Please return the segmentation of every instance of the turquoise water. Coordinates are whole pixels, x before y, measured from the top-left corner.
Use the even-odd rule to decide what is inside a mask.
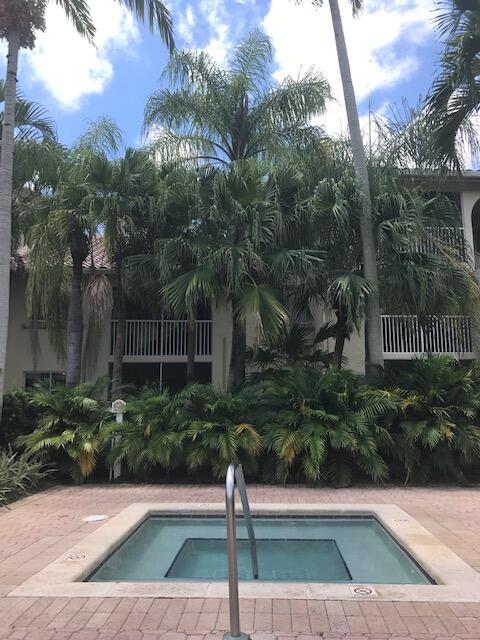
[[[325,518],[254,518],[259,570],[259,580],[289,582],[354,582],[404,584],[431,584],[430,580],[374,518]],[[90,576],[89,581],[227,580],[226,534],[225,518],[190,518],[150,517]],[[239,576],[241,580],[252,580],[250,552],[246,529],[242,520],[237,520]]]

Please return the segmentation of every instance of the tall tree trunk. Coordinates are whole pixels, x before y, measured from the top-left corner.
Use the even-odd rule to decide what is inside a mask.
[[[86,252],[81,250],[72,250],[72,277],[69,301],[67,324],[66,343],[66,387],[73,387],[80,383],[81,377],[81,370],[83,339],[83,298],[82,294],[83,262],[86,256]]]
[[[231,390],[237,387],[243,383],[245,379],[246,345],[246,330],[245,321],[240,320],[233,314],[232,327],[232,343],[228,381],[228,389]]]
[[[362,213],[360,225],[361,233],[364,275],[374,285],[375,289],[368,297],[366,303],[366,343],[367,369],[373,366],[384,366],[383,349],[378,291],[378,280],[374,231],[367,161],[363,144],[355,95],[351,74],[349,61],[342,23],[338,0],[329,0],[339,65],[341,76],[351,141],[354,166],[362,203]]]
[[[187,384],[194,382],[195,378],[195,364],[196,342],[196,322],[195,315],[189,315],[188,319],[188,323],[187,348],[187,365],[186,380]]]
[[[20,43],[18,31],[11,31],[7,34],[8,38],[7,68],[4,94],[4,113],[0,160],[0,419],[2,414],[6,356],[9,313],[10,281],[11,231],[13,166],[16,90],[18,62]]]
[[[112,375],[112,396],[114,400],[119,396],[119,390],[123,382],[123,363],[125,347],[126,325],[126,298],[122,275],[122,267],[117,268],[117,297],[116,302],[118,317],[117,315],[116,336],[114,348],[113,368]]]

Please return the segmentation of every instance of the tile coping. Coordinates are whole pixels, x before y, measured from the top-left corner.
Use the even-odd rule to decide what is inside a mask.
[[[401,508],[394,504],[252,504],[251,509],[253,516],[302,516],[351,515],[375,517],[383,526],[435,581],[437,585],[413,585],[385,584],[365,585],[349,583],[304,583],[240,582],[240,598],[273,598],[323,600],[352,600],[464,602],[480,602],[480,575]],[[228,582],[81,582],[102,562],[148,517],[154,515],[225,515],[225,506],[220,503],[134,503],[97,529],[10,593],[10,596],[83,597],[226,598],[228,594]]]

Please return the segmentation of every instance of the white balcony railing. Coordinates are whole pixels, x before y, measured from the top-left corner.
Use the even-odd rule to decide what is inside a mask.
[[[188,322],[184,320],[126,320],[125,350],[124,356],[149,357],[156,356],[160,357],[169,356],[186,357],[188,346]],[[211,342],[211,320],[196,320],[196,356],[211,356],[212,351]],[[111,336],[111,355],[115,344],[117,321],[112,321]]]
[[[464,233],[463,234],[463,227],[444,226],[442,227],[427,227],[426,230],[429,235],[414,243],[414,250],[421,253],[427,253],[434,254],[439,253],[437,242],[440,242],[453,252],[459,260],[466,260]]]
[[[389,359],[407,359],[428,354],[448,354],[463,359],[468,359],[474,357],[470,318],[465,316],[432,316],[421,324],[417,316],[409,315],[381,315],[384,358]]]

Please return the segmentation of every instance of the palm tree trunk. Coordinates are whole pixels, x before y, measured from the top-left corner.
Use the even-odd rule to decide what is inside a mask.
[[[123,362],[125,347],[126,323],[126,297],[122,277],[122,271],[120,267],[117,271],[117,321],[115,339],[112,378],[112,396],[115,400],[119,395],[119,390],[123,382]]]
[[[383,350],[378,290],[378,280],[375,242],[367,162],[363,145],[355,94],[351,74],[349,61],[342,23],[338,0],[329,0],[338,58],[351,140],[354,168],[360,192],[362,207],[362,213],[360,222],[364,273],[366,278],[374,285],[375,289],[368,297],[366,303],[366,368],[383,366]]]
[[[188,324],[187,347],[187,367],[186,378],[187,384],[194,382],[195,378],[195,364],[196,342],[196,325],[195,316],[191,317],[189,316],[188,320]]]
[[[83,339],[83,301],[82,292],[83,262],[86,256],[80,251],[72,251],[72,279],[70,293],[67,322],[66,343],[66,387],[73,387],[80,383],[81,377],[81,370]]]
[[[333,355],[332,360],[332,366],[337,369],[342,369],[343,350],[344,352],[345,341],[347,337],[346,324],[346,318],[345,314],[340,311],[337,311],[337,321],[335,329],[335,342]]]
[[[245,322],[238,319],[234,314],[232,324],[232,343],[228,381],[228,389],[231,390],[237,387],[243,383],[245,379],[246,345],[246,331]]]
[[[7,70],[5,85],[5,96],[0,162],[0,419],[2,412],[9,313],[10,283],[11,228],[13,165],[15,119],[16,86],[17,80],[18,58],[20,44],[19,33],[15,31],[9,31],[8,36]]]

